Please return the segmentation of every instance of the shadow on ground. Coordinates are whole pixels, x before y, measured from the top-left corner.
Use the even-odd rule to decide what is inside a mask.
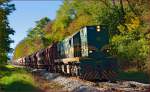
[[[4,66],[1,66],[0,64],[0,78],[4,76],[10,76],[13,70]]]
[[[25,69],[21,68],[19,68],[11,66],[3,65],[4,66],[0,65],[0,92],[43,92],[43,91],[35,86],[33,81],[32,78],[33,77],[29,75]]]
[[[43,91],[38,88],[24,81],[16,81],[14,82],[13,82],[7,85],[0,85],[1,86],[1,90],[5,92],[41,92]]]
[[[7,76],[11,76],[12,73],[21,73],[25,71],[25,69],[16,67],[13,67],[9,65],[0,65],[0,78]]]

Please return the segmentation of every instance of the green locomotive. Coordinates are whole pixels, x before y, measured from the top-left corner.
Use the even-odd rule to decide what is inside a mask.
[[[55,61],[56,65],[57,65],[55,70],[60,72],[64,74],[67,74],[73,76],[79,76],[84,79],[91,80],[111,79],[116,76],[117,64],[115,58],[111,57],[109,54],[109,48],[107,48],[107,47],[109,43],[109,32],[106,26],[100,25],[102,26],[86,26],[82,28],[78,31],[72,35],[57,44],[57,49],[58,55],[56,60]]]

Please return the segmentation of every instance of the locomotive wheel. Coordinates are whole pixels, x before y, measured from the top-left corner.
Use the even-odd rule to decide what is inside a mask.
[[[68,63],[66,66],[66,72],[67,70],[66,75],[69,76],[70,74],[70,65]]]
[[[61,74],[64,75],[65,73],[65,65],[63,63],[61,66]]]
[[[58,73],[62,73],[61,64],[59,62],[58,67]]]
[[[55,73],[58,73],[58,63],[55,63],[54,70]]]
[[[75,76],[78,76],[78,68],[77,64],[74,64],[75,74],[74,72]]]
[[[64,64],[64,75],[67,75],[67,66],[68,65]]]
[[[71,76],[78,76],[79,74],[79,64],[75,63],[70,63],[72,62],[68,63],[67,72],[68,75]]]
[[[80,68],[79,63],[75,63],[75,74],[76,76],[80,76]]]
[[[74,64],[72,63],[69,65],[71,66],[70,69],[70,75],[73,76],[74,76]]]

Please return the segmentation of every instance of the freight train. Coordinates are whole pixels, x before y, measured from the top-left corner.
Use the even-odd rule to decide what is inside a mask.
[[[31,55],[15,60],[14,63],[20,65],[28,67],[26,68],[31,68],[42,69],[40,68],[46,69],[50,72],[60,73],[64,75],[74,76],[78,76],[83,79],[90,80],[97,80],[106,79],[110,80],[114,78],[117,74],[116,72],[117,70],[117,63],[116,59],[109,55],[109,50],[108,46],[109,42],[109,32],[106,26],[102,25],[97,25],[99,26],[86,26],[82,28],[73,34],[62,41],[60,42],[56,42],[52,44],[48,47],[44,49],[42,49],[36,52]]]

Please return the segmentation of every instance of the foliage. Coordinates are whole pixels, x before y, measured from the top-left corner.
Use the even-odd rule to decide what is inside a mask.
[[[123,59],[127,59],[125,60],[131,61],[135,60],[142,61],[146,59],[149,53],[149,48],[150,50],[148,43],[148,42],[143,36],[142,37],[140,33],[134,32],[130,32],[132,33],[129,33],[125,35],[117,35],[113,36],[112,41],[112,46],[113,52],[117,52],[116,53],[118,57],[118,58]]]
[[[94,0],[76,0],[72,1],[68,0],[64,0],[64,1],[63,5],[62,5],[57,13],[56,19],[55,20],[52,26],[52,30],[53,32],[52,36],[53,40],[59,41],[63,39],[67,36],[78,30],[82,27],[88,25],[99,25],[101,23],[100,19],[97,19],[103,15],[103,9],[107,9],[107,8],[104,4],[105,2]],[[110,0],[105,0],[108,1]],[[61,33],[63,34],[60,34]],[[58,38],[60,39],[57,39]]]
[[[27,38],[32,39],[30,40],[34,41],[38,38],[41,40],[44,47],[47,46],[48,42],[47,44],[47,39],[45,37],[45,32],[43,31],[43,27],[44,28],[47,23],[48,25],[48,23],[50,20],[46,17],[43,18],[36,22],[36,27],[32,29],[31,28],[28,32],[28,34]]]
[[[10,28],[7,16],[14,10],[15,10],[14,6],[13,4],[9,4],[9,0],[0,0],[0,64],[2,63],[6,63],[8,59],[8,58],[7,54],[11,51],[13,50],[10,48],[10,43],[14,42],[10,39],[9,35],[14,34],[14,30],[11,28]]]
[[[33,28],[28,30],[28,34],[27,37],[22,40],[16,47],[14,53],[13,59],[15,59],[23,57],[31,54],[37,51],[42,48],[44,48],[50,44],[51,43],[51,39],[48,35],[47,37],[48,34],[47,34],[50,30],[47,31],[45,27],[45,24],[46,26],[49,22],[50,24],[50,19],[49,19],[46,17],[43,18],[36,22],[36,26]],[[22,53],[23,52],[25,53]]]
[[[16,47],[14,51],[14,54],[13,59],[15,59],[23,57],[29,55],[42,48],[43,47],[42,43],[40,39],[35,39],[37,40],[33,41],[29,39],[26,38],[20,42]]]
[[[105,5],[102,4],[104,3],[96,0],[76,0],[72,1],[68,0],[64,0],[64,2],[61,6],[57,13],[56,18],[55,20],[50,23],[50,27],[47,27],[50,29],[46,29],[50,31],[46,31],[45,28],[43,29],[44,28],[38,25],[46,25],[47,23],[46,24],[47,20],[45,23],[37,23],[36,27],[29,30],[28,36],[23,41],[19,43],[15,49],[14,55],[14,59],[25,56],[37,51],[37,50],[45,47],[51,43],[53,41],[60,41],[74,32],[78,30],[82,27],[88,25],[100,24],[99,23],[99,21],[97,21],[97,17],[102,14],[103,11],[100,10],[104,9]],[[45,18],[44,18],[39,21],[45,20]],[[23,50],[25,53],[22,53]],[[88,6],[88,7],[86,6],[87,4]],[[106,0],[108,1],[110,0]],[[38,47],[37,45],[38,43]],[[25,49],[26,51],[24,51]]]
[[[147,33],[149,26],[146,25],[146,21],[143,19],[142,18],[147,11],[147,6],[148,2],[147,0],[143,0],[146,2],[141,2],[140,0],[136,2],[132,1],[125,0],[127,1],[127,2],[126,6],[124,6],[122,11],[125,12],[117,19],[121,19],[121,21],[116,20],[117,18],[114,19],[119,22],[117,24],[117,22],[113,24],[113,28],[114,26],[118,32],[114,34],[111,34],[112,36],[111,40],[110,38],[111,44],[111,54],[116,55],[119,60],[124,61],[137,61],[137,64],[138,68],[144,67],[144,65],[146,62],[146,60],[150,52],[149,40],[146,38],[144,34]],[[146,6],[141,5],[141,3],[145,5]],[[140,8],[140,11],[136,10]],[[132,7],[135,5],[137,7]],[[136,5],[140,4],[139,5],[139,6]],[[130,5],[132,4],[133,6]],[[111,16],[113,15],[112,13]],[[114,21],[113,19],[112,21]],[[114,31],[113,29],[112,31]],[[121,8],[120,9],[121,11]]]

